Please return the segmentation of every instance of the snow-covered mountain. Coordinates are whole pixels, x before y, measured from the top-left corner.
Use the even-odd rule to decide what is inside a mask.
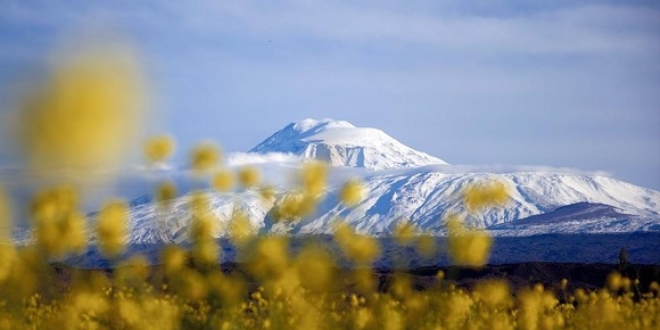
[[[406,147],[379,130],[355,127],[344,121],[306,119],[286,126],[246,154],[233,157],[229,167],[251,164],[261,170],[265,182],[276,186],[277,193],[274,199],[265,200],[254,190],[238,190],[227,193],[208,191],[211,212],[217,220],[216,237],[223,237],[232,214],[239,211],[248,216],[256,233],[323,234],[331,233],[338,218],[349,223],[361,233],[386,236],[403,222],[409,223],[420,232],[441,236],[445,234],[444,219],[451,214],[463,215],[470,226],[489,229],[496,236],[526,236],[548,234],[660,232],[660,192],[626,183],[603,175],[583,173],[571,170],[527,167],[501,167],[451,166],[439,159]],[[173,201],[170,208],[162,209],[143,197],[146,188],[137,197],[129,193],[140,190],[131,185],[131,191],[119,194],[132,199],[130,242],[137,244],[186,241],[191,217],[188,210],[190,195],[184,187],[182,196]],[[326,195],[320,199],[315,213],[297,222],[285,225],[275,224],[269,213],[275,202],[294,187],[295,183],[287,183],[306,156],[327,161],[332,165]],[[462,193],[467,186],[493,181],[503,182],[509,188],[510,204],[485,209],[479,213],[470,213],[463,204]],[[338,192],[343,182],[356,176],[364,183],[364,198],[358,205],[349,208],[339,201]],[[178,181],[185,182],[185,175],[166,173],[168,178],[178,177]],[[188,190],[202,187],[197,183],[188,185]]]
[[[354,208],[347,208],[337,202],[336,191],[331,191],[319,208],[316,215],[299,223],[294,230],[298,232],[328,232],[337,216],[344,218],[362,232],[373,234],[385,234],[392,231],[401,221],[408,221],[422,232],[443,234],[445,228],[443,219],[452,214],[464,215],[469,225],[479,228],[490,228],[499,224],[525,222],[520,220],[536,215],[547,214],[553,219],[565,214],[556,211],[561,207],[581,203],[600,204],[610,206],[620,212],[582,214],[581,220],[598,218],[601,222],[626,220],[628,226],[611,227],[611,231],[634,231],[654,229],[659,230],[660,220],[660,193],[605,177],[558,173],[473,173],[451,174],[443,173],[442,167],[426,167],[403,173],[383,173],[366,177],[366,198]],[[502,182],[509,186],[510,203],[504,206],[490,207],[479,213],[470,213],[463,204],[462,191],[470,185],[487,182],[492,180]],[[547,226],[529,234],[555,232],[561,224],[552,226],[547,218]],[[572,226],[573,232],[591,232],[590,226]]]
[[[618,233],[648,231],[660,231],[660,193],[603,176],[591,176],[582,174],[534,172],[484,173],[447,173],[447,166],[428,166],[411,169],[358,172],[352,171],[351,175],[360,174],[365,186],[365,199],[354,207],[347,207],[340,202],[338,196],[339,180],[332,180],[326,196],[319,202],[316,213],[297,222],[283,226],[274,222],[268,214],[273,205],[273,200],[264,200],[255,191],[243,191],[228,193],[209,192],[210,210],[219,221],[217,236],[222,237],[233,212],[239,210],[248,215],[256,232],[269,233],[274,232],[294,234],[327,234],[332,232],[336,221],[346,221],[362,233],[374,235],[388,235],[403,222],[411,223],[420,233],[445,235],[444,219],[451,214],[462,214],[471,226],[488,229],[496,236],[525,236],[556,233],[582,234],[587,233]],[[134,209],[131,241],[142,243],[185,239],[183,232],[190,218],[187,214],[188,196],[176,200],[171,211],[164,213],[151,204],[144,204]],[[510,203],[475,213],[468,212],[463,204],[461,193],[466,186],[497,179],[510,187]],[[346,177],[347,168],[335,168],[334,177]]]
[[[264,154],[276,152],[293,154],[307,158],[312,158],[327,162],[334,166],[344,166],[361,167],[374,170],[407,167],[413,167],[434,164],[447,164],[442,160],[431,156],[427,154],[410,148],[397,141],[379,129],[356,127],[345,121],[307,119],[288,125],[271,136],[251,150],[250,152]]]
[[[640,187],[601,175],[556,169],[451,166],[439,159],[406,147],[378,129],[358,128],[344,121],[306,119],[286,126],[247,153],[237,158],[236,166],[252,162],[265,174],[265,181],[275,184],[279,191],[275,199],[283,197],[292,186],[283,182],[282,177],[291,177],[298,166],[295,157],[321,159],[333,165],[326,194],[320,201],[314,214],[297,222],[284,225],[274,223],[269,214],[275,200],[265,200],[255,191],[237,191],[226,193],[208,192],[212,212],[218,221],[216,236],[224,237],[228,221],[237,210],[248,215],[255,231],[263,233],[284,232],[291,234],[330,234],[339,218],[348,222],[363,234],[388,235],[403,222],[411,223],[420,233],[445,234],[444,219],[451,214],[463,215],[470,226],[489,229],[496,236],[523,236],[558,233],[618,233],[660,230],[660,192]],[[131,240],[135,243],[149,243],[186,240],[185,230],[190,220],[188,209],[189,196],[183,196],[173,202],[171,209],[165,211],[150,203],[140,203],[133,206]],[[470,213],[463,204],[462,193],[467,186],[492,181],[503,182],[509,189],[510,203],[487,209],[479,213]],[[350,177],[358,177],[364,184],[364,201],[349,209],[339,201],[338,192],[341,184]]]

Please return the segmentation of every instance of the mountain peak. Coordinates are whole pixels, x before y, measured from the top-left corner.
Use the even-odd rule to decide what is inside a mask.
[[[337,128],[355,128],[355,126],[348,122],[339,120],[335,120],[328,118],[320,119],[320,120],[309,118],[307,118],[298,122],[293,122],[288,125],[292,127],[292,129],[302,133],[313,132],[317,132],[328,129]]]
[[[372,169],[382,169],[423,166],[433,164],[447,164],[442,160],[431,156],[425,153],[409,148],[378,129],[357,127],[348,122],[326,118],[321,120],[307,119],[297,122],[291,123],[265,140],[254,148],[250,152],[265,154],[274,152],[289,153],[303,157],[321,160],[335,166],[341,166],[362,167]]]

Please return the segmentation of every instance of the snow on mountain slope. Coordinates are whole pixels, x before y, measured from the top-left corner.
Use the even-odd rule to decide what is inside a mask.
[[[444,234],[444,219],[449,214],[465,215],[467,223],[474,227],[485,228],[504,223],[514,223],[520,219],[554,210],[562,206],[585,202],[605,204],[620,209],[621,213],[647,218],[652,224],[630,223],[629,231],[643,230],[654,224],[660,224],[660,192],[649,190],[606,177],[558,173],[471,173],[451,174],[443,173],[440,167],[429,167],[403,174],[378,174],[365,178],[367,190],[366,199],[356,207],[349,209],[339,203],[335,191],[331,191],[319,208],[317,214],[303,221],[295,228],[294,232],[307,233],[328,232],[337,217],[344,218],[362,232],[372,234],[385,234],[390,232],[402,221],[408,221],[422,232]],[[470,214],[463,205],[461,193],[468,185],[499,179],[510,187],[511,202],[505,206],[491,207],[478,214]],[[575,232],[587,232],[590,228],[574,226]]]
[[[208,192],[210,204],[209,212],[217,219],[216,238],[225,236],[227,224],[234,213],[240,211],[248,216],[255,231],[263,233],[282,232],[293,234],[320,234],[331,233],[337,220],[344,219],[362,233],[387,236],[402,222],[409,222],[420,232],[445,235],[444,219],[451,214],[463,215],[470,226],[492,229],[494,235],[505,236],[533,235],[560,233],[615,233],[645,231],[660,231],[660,192],[636,186],[598,174],[589,174],[560,169],[523,167],[507,168],[499,167],[451,166],[438,159],[406,147],[379,130],[355,127],[344,121],[307,119],[290,125],[275,134],[246,154],[234,154],[226,165],[232,168],[249,164],[259,169],[265,182],[280,190],[275,198],[280,198],[296,184],[291,179],[301,163],[301,156],[326,160],[335,166],[331,167],[327,193],[320,201],[315,214],[287,226],[274,225],[269,213],[274,201],[264,199],[255,191],[236,191],[228,193]],[[187,230],[191,217],[188,210],[191,190],[206,186],[185,170],[160,171],[141,174],[149,178],[140,182],[130,177],[120,188],[118,195],[132,200],[130,220],[130,243],[187,242]],[[489,208],[478,214],[470,214],[463,205],[462,193],[466,187],[493,180],[503,182],[508,186],[511,200],[507,205]],[[170,208],[161,209],[143,197],[151,192],[159,178],[156,173],[176,183],[183,196],[174,200]],[[349,209],[340,202],[337,194],[341,184],[350,177],[358,177],[365,185],[364,201]],[[28,230],[15,235],[18,241],[29,239]]]
[[[557,233],[583,234],[588,233],[614,233],[644,231],[660,231],[660,192],[639,187],[607,177],[565,173],[529,172],[494,173],[475,172],[465,173],[445,173],[452,167],[442,166],[427,166],[402,170],[356,171],[350,168],[334,168],[327,195],[321,200],[315,214],[287,226],[275,225],[268,213],[273,205],[273,200],[265,200],[254,191],[241,191],[229,193],[208,192],[211,213],[215,215],[218,222],[217,238],[225,236],[225,229],[233,213],[239,210],[248,215],[255,231],[265,234],[276,232],[294,234],[326,234],[332,232],[335,222],[343,219],[353,225],[359,232],[372,235],[388,235],[404,220],[422,232],[441,236],[445,234],[444,217],[456,213],[466,216],[467,223],[475,227],[492,229],[492,233],[499,236],[524,236]],[[176,200],[169,211],[160,210],[152,204],[141,204],[134,207],[131,216],[131,243],[181,242],[186,240],[185,231],[190,219],[188,212],[188,195]],[[472,184],[485,182],[497,179],[510,187],[511,202],[507,205],[489,208],[478,214],[470,214],[463,204],[461,194],[464,188]],[[365,199],[352,209],[341,204],[337,195],[340,179],[349,176],[360,175],[365,185]],[[278,197],[287,191],[287,187],[282,187]]]
[[[189,213],[190,194],[176,200],[170,205],[166,207],[159,206],[155,204],[144,204],[134,208],[131,214],[130,237],[128,242],[141,244],[150,243],[169,242],[180,243],[188,241],[188,230],[193,216]],[[259,219],[264,219],[267,212],[273,204],[265,200],[255,191],[247,191],[239,193],[229,193],[221,194],[207,192],[209,204],[209,211],[217,221],[214,230],[215,237],[221,237],[225,236],[229,221],[237,212],[242,212],[251,220],[255,231],[263,224]]]
[[[358,128],[345,121],[307,119],[290,125],[277,132],[246,154],[236,156],[236,162],[228,166],[250,163],[262,170],[265,180],[279,188],[278,198],[292,188],[291,184],[284,183],[301,163],[296,158],[313,158],[326,161],[333,165],[327,194],[320,202],[315,214],[287,226],[275,225],[269,215],[273,200],[265,201],[253,191],[239,191],[226,194],[210,193],[211,210],[218,220],[217,237],[222,237],[227,223],[235,210],[240,209],[250,217],[253,227],[263,233],[282,232],[293,234],[316,234],[331,233],[337,220],[343,219],[353,225],[359,232],[374,235],[388,235],[403,221],[409,222],[421,232],[445,235],[444,219],[451,214],[463,215],[469,225],[480,228],[493,228],[493,233],[504,236],[549,234],[557,232],[590,233],[660,231],[660,192],[636,186],[598,174],[589,174],[559,169],[522,167],[515,168],[460,166],[450,166],[441,160],[411,149],[396,141],[381,131],[369,128]],[[135,206],[132,216],[131,242],[155,242],[163,240],[185,241],[183,233],[190,217],[187,213],[188,196],[184,196],[177,200],[168,212],[160,211],[150,204]],[[463,205],[462,193],[467,186],[497,180],[508,185],[511,201],[507,205],[487,208],[483,213],[470,214]],[[352,209],[341,204],[337,195],[340,185],[349,177],[358,177],[365,184],[365,199]]]
[[[398,142],[382,131],[377,129],[356,127],[345,121],[306,119],[296,123],[291,123],[265,140],[254,148],[250,152],[263,154],[276,152],[289,153],[303,157],[321,160],[335,166],[343,166],[362,167],[375,170],[405,167],[412,167],[433,164],[447,164],[442,160],[431,156],[425,153],[414,150]]]

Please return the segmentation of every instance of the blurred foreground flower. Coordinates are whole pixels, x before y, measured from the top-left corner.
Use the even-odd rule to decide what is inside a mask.
[[[332,255],[327,251],[321,248],[313,246],[308,246],[297,255],[295,263],[299,274],[298,273],[302,285],[316,292],[323,292],[331,285],[334,277],[334,271],[333,266],[337,264]]]
[[[173,138],[167,135],[158,135],[160,136],[155,136],[146,141],[144,147],[144,156],[149,162],[154,163],[162,162],[172,155],[174,151],[175,147],[175,143]]]
[[[137,137],[138,130],[141,126],[145,107],[143,80],[139,72],[136,58],[126,50],[112,48],[84,52],[58,62],[47,79],[24,100],[18,119],[17,140],[29,167],[40,174],[47,175],[54,169],[87,169],[110,168],[118,166],[128,154]]]
[[[498,181],[493,181],[488,183],[471,185],[463,191],[463,200],[468,210],[472,212],[474,211],[478,212],[485,208],[505,204],[510,200],[509,189],[504,182]]]
[[[0,185],[0,242],[4,239],[9,237],[11,230],[12,223],[11,222],[11,214],[8,200],[3,188]]]
[[[190,159],[191,165],[193,169],[198,172],[204,172],[212,169],[217,166],[220,161],[221,161],[222,155],[218,147],[213,143],[209,142],[205,142],[198,145],[194,148],[191,154]]]
[[[346,223],[340,222],[335,229],[334,240],[348,259],[359,265],[368,265],[381,255],[381,249],[377,240],[372,237],[358,234]]]
[[[511,291],[508,283],[503,280],[497,280],[485,280],[476,284],[474,288],[473,295],[476,297],[487,306],[491,308],[504,307],[508,307],[513,303],[511,297]]]
[[[477,267],[481,267],[488,261],[493,241],[493,239],[487,231],[467,228],[458,216],[454,215],[448,217],[446,223],[448,231],[447,241],[449,257],[457,264]]]
[[[354,180],[348,180],[342,187],[339,193],[339,196],[342,202],[348,206],[351,207],[356,205],[362,201],[364,193],[364,188],[361,182]]]
[[[249,166],[244,166],[239,169],[238,174],[237,173],[239,182],[244,188],[249,189],[254,187],[258,184],[261,179],[261,175],[259,171],[255,167]]]
[[[415,230],[414,226],[407,222],[402,222],[395,227],[392,234],[395,240],[399,245],[403,246],[411,244],[417,236],[416,230]]]
[[[270,212],[275,222],[285,221],[296,222],[309,215],[313,214],[316,207],[316,200],[308,195],[298,191],[294,191],[283,196],[275,202],[274,206]]]
[[[320,194],[325,190],[328,167],[326,163],[316,161],[305,163],[301,169],[300,177],[302,188],[305,194],[309,195],[314,197]]]
[[[36,239],[42,253],[47,256],[62,256],[70,252],[81,252],[86,245],[87,241],[86,232],[87,220],[84,215],[77,210],[78,206],[78,197],[76,192],[72,187],[64,186],[39,192],[33,199],[32,208],[33,227],[35,230]]]
[[[201,265],[209,265],[217,262],[220,251],[214,240],[216,234],[218,230],[218,222],[213,213],[209,211],[210,206],[210,202],[207,195],[201,192],[196,192],[192,197],[189,205],[192,217],[189,229],[189,236],[193,246],[192,247],[193,256],[196,262]]]
[[[124,251],[125,246],[128,236],[128,231],[129,209],[127,204],[122,201],[113,201],[106,204],[101,210],[98,216],[97,223],[97,234],[99,247],[102,253],[108,257],[115,257]]]
[[[163,206],[168,206],[177,195],[177,190],[176,185],[170,181],[166,181],[159,184],[156,188],[155,196],[158,203]]]
[[[249,241],[255,235],[255,231],[252,225],[248,216],[242,211],[238,210],[234,210],[233,213],[232,218],[230,219],[228,231],[231,241],[236,245],[242,245]]]
[[[234,180],[233,175],[231,171],[227,169],[220,169],[214,174],[212,178],[211,185],[217,190],[221,192],[226,192],[231,190],[234,184]]]

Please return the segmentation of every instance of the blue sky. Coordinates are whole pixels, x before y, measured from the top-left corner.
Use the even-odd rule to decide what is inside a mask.
[[[542,165],[606,171],[623,180],[660,191],[660,4],[635,1],[374,1],[115,1],[106,3],[85,1],[4,1],[0,5],[0,104],[10,104],[17,82],[40,73],[58,48],[72,40],[121,38],[132,43],[141,54],[154,92],[159,130],[171,132],[180,143],[179,157],[184,157],[189,146],[202,139],[218,139],[227,151],[246,151],[288,123],[309,117],[343,119],[359,126],[378,127],[405,144],[456,164]]]

